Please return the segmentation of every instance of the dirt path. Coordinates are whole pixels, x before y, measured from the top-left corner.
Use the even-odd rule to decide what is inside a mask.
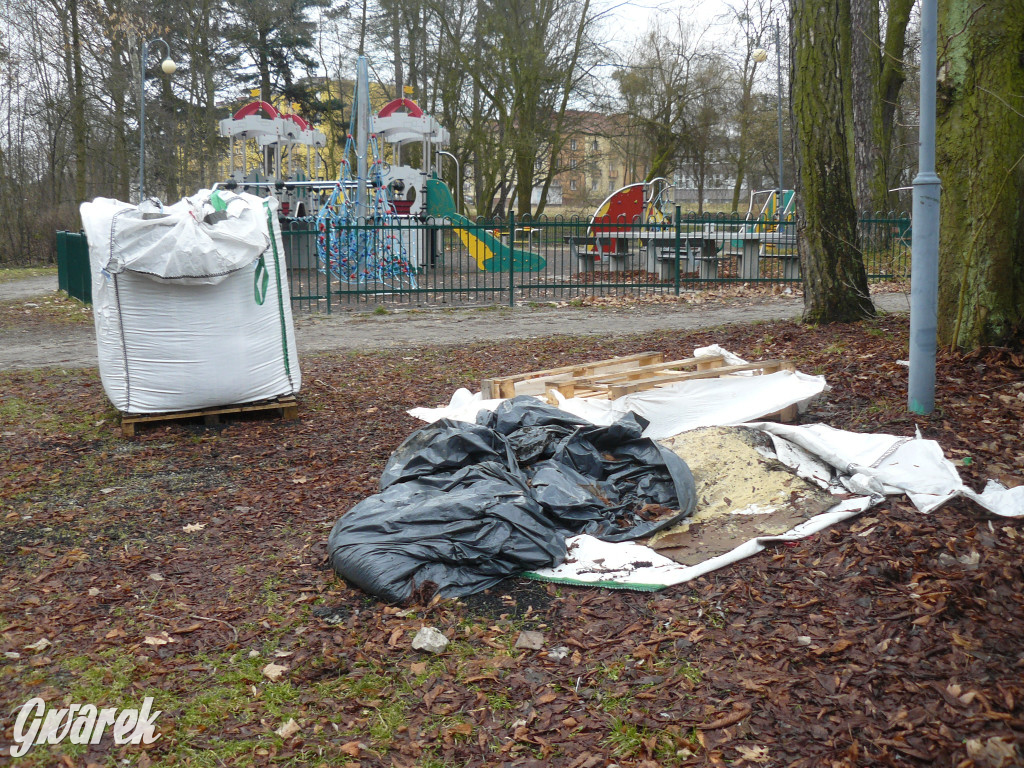
[[[802,310],[801,298],[776,298],[721,299],[700,304],[662,303],[607,307],[520,307],[392,311],[385,315],[345,312],[328,315],[296,314],[296,335],[300,354],[344,350],[368,350],[388,348],[410,348],[425,345],[457,345],[471,342],[562,335],[592,335],[612,337],[658,330],[684,330],[798,318]],[[95,336],[91,323],[57,325],[38,323],[6,327],[0,353],[0,370],[51,367],[74,368],[96,366]],[[28,279],[0,284],[0,301],[28,300],[56,289],[56,281],[53,277]],[[874,296],[876,308],[888,312],[908,312],[908,297],[901,293],[885,293]]]

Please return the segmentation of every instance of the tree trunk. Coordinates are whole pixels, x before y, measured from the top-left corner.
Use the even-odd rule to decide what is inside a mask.
[[[85,201],[87,192],[86,188],[87,166],[87,126],[85,110],[86,105],[81,54],[81,45],[78,12],[78,0],[69,0],[68,7],[70,22],[72,67],[73,73],[71,100],[72,122],[76,161],[75,168],[76,202],[80,203]]]
[[[992,0],[981,7],[966,0],[947,0],[939,3],[939,54],[936,166],[942,181],[940,241],[938,331],[940,344],[966,350],[1018,341],[1024,324],[1024,109],[1020,96],[1024,91],[1024,11],[1018,0]]]
[[[796,125],[800,212],[797,225],[804,285],[804,321],[810,323],[849,322],[873,315],[874,310],[868,291],[866,274],[857,243],[856,213],[852,193],[844,79],[849,71],[840,65],[844,59],[842,51],[851,30],[841,22],[850,16],[841,9],[844,0],[795,0],[793,8],[793,107]]]
[[[877,91],[880,75],[880,49],[878,0],[851,0],[852,36],[851,56],[852,70],[853,146],[854,150],[855,200],[858,211],[878,211],[880,201],[874,199],[872,183],[877,176],[877,167],[880,162],[881,148],[877,140],[881,133],[881,113],[877,97]]]
[[[906,78],[904,59],[906,51],[906,31],[915,0],[890,0],[887,11],[886,34],[880,69],[877,97],[880,115],[878,127],[881,133],[877,138],[880,149],[880,161],[875,170],[875,176],[872,182],[872,192],[875,208],[882,210],[890,209],[895,202],[895,194],[888,191],[895,185],[900,175],[889,170],[894,166],[892,140],[899,95]]]

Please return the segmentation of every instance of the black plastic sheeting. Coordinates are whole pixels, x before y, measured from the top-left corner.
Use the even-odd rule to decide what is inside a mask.
[[[504,401],[495,412],[480,411],[477,425],[444,419],[416,431],[392,454],[380,478],[381,492],[359,503],[335,523],[327,543],[333,569],[350,584],[396,604],[435,593],[452,598],[481,591],[510,575],[563,563],[566,554],[565,537],[583,532],[611,542],[643,538],[692,514],[696,499],[693,478],[685,462],[655,441],[640,436],[648,423],[632,412],[610,426],[597,426],[528,396]],[[650,504],[680,511],[663,520],[644,520],[643,507]]]

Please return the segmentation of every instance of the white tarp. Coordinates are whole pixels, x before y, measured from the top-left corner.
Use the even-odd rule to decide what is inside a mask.
[[[94,321],[96,330],[100,376],[107,395],[116,408],[126,413],[172,412],[263,400],[299,392],[301,380],[292,319],[285,259],[275,199],[221,193],[227,209],[215,212],[209,190],[162,209],[150,201],[139,207],[102,197],[80,206],[90,254]]]
[[[630,411],[651,422],[644,432],[645,437],[663,439],[697,427],[742,424],[780,411],[792,405],[804,408],[809,401],[827,389],[825,378],[787,370],[767,375],[738,375],[720,378],[679,382],[659,388],[630,394],[611,401],[597,398],[563,398],[556,393],[559,408],[599,425],[610,425]],[[494,410],[502,400],[498,399],[484,400],[479,392],[475,394],[460,388],[453,395],[449,404],[439,408],[414,408],[407,412],[414,417],[431,423],[442,418],[473,422],[479,409]],[[728,364],[743,364],[743,360],[717,346],[695,349],[694,357],[724,355]]]
[[[966,487],[935,441],[882,434],[863,434],[844,431],[819,424],[800,426],[766,423],[744,425],[770,434],[779,460],[796,470],[797,474],[837,493],[864,493],[838,502],[830,509],[779,535],[752,538],[726,553],[694,565],[679,565],[649,548],[635,543],[626,545],[603,542],[586,535],[569,538],[570,558],[559,567],[530,572],[529,576],[543,580],[643,590],[651,590],[686,582],[755,554],[775,543],[798,540],[855,516],[883,500],[886,495],[906,494],[918,510],[926,514],[957,495],[971,498],[991,513],[1009,517],[1024,517],[1024,485],[1009,490],[991,480],[981,495]]]
[[[886,495],[905,494],[920,511],[926,514],[957,495],[972,499],[992,513],[1010,517],[1024,516],[1024,486],[1007,490],[992,480],[981,494],[967,488],[937,442],[916,437],[854,433],[819,424],[797,426],[755,420],[794,404],[804,407],[811,398],[827,389],[824,378],[786,371],[765,376],[741,376],[693,381],[627,396],[614,401],[574,398],[561,400],[558,407],[596,423],[609,424],[630,409],[651,422],[643,434],[660,440],[697,427],[740,425],[770,434],[778,459],[806,479],[844,497],[831,508],[781,535],[752,538],[726,553],[694,565],[679,565],[646,546],[634,543],[611,544],[586,535],[569,538],[570,558],[561,566],[530,573],[531,577],[546,580],[644,590],[656,589],[688,581],[759,552],[775,542],[799,540],[860,513],[883,500]],[[486,400],[460,388],[446,407],[411,409],[409,414],[428,422],[444,418],[473,422],[479,409],[493,410],[502,400]],[[730,365],[744,362],[735,356],[716,346],[695,350],[695,355],[723,354]]]

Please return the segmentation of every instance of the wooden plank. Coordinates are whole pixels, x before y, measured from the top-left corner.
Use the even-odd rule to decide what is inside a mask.
[[[713,378],[745,371],[759,371],[765,374],[777,372],[785,366],[793,365],[781,360],[771,360],[754,363],[725,366],[690,372],[683,372],[666,375],[656,375],[644,380],[637,381],[621,384],[614,384],[609,387],[609,395],[612,400],[624,395],[657,387],[662,385],[684,381]]]
[[[697,370],[705,370],[723,365],[725,361],[722,356],[710,356],[706,357],[694,357],[678,360],[641,366],[623,371],[612,373],[600,373],[590,376],[579,377],[574,380],[576,384],[609,384],[645,378],[654,373],[662,373],[671,374],[677,369],[685,367],[693,367]]]
[[[660,352],[645,352],[587,363],[540,370],[509,376],[486,379],[481,382],[481,392],[485,399],[513,397],[517,394],[541,394],[545,392],[547,381],[565,381],[575,377],[591,375],[600,370],[611,372],[662,362],[664,354]],[[516,384],[531,382],[529,386],[516,389]]]
[[[259,402],[215,407],[190,411],[149,414],[122,414],[122,437],[130,438],[135,436],[138,424],[163,423],[180,420],[202,418],[207,426],[219,423],[221,417],[227,415],[275,410],[280,411],[283,418],[290,420],[298,418],[298,403],[292,395],[272,400]]]

